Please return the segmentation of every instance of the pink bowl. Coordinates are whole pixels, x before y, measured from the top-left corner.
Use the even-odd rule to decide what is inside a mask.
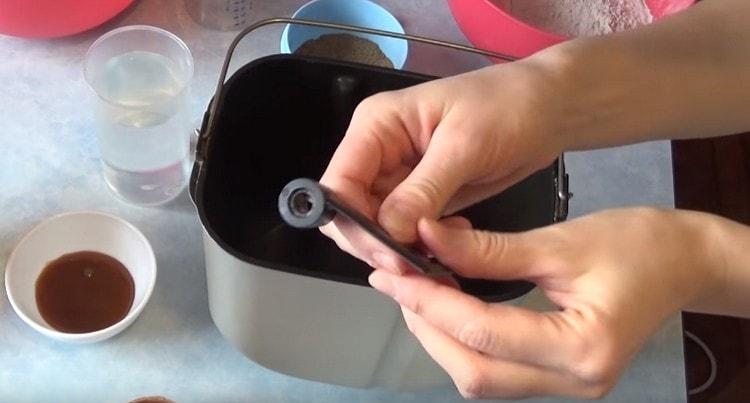
[[[458,25],[465,35],[474,46],[484,49],[491,50],[517,57],[524,57],[550,46],[568,39],[567,37],[543,31],[517,19],[505,11],[492,0],[448,0],[449,6]],[[683,10],[693,4],[696,0],[644,0],[656,20]]]
[[[0,0],[0,34],[32,38],[51,38],[75,34],[100,25],[118,14],[135,0]]]

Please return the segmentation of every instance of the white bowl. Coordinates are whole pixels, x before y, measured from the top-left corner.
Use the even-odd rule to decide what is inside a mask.
[[[37,225],[19,243],[11,254],[5,269],[5,286],[10,302],[18,316],[33,328],[46,336],[62,341],[74,343],[91,343],[107,339],[119,333],[132,324],[144,308],[152,293],[156,279],[156,260],[151,246],[143,234],[131,224],[117,217],[99,212],[73,212],[54,216]],[[104,253],[117,259],[128,269],[134,281],[135,291],[133,304],[127,315],[120,322],[101,330],[85,333],[67,333],[56,330],[47,324],[41,316],[36,304],[35,289],[36,281],[47,263],[65,254],[84,250]]]

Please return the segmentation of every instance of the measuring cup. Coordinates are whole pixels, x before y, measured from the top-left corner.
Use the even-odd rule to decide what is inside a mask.
[[[236,30],[244,28],[248,23],[252,6],[252,0],[185,0],[185,4],[189,14],[194,21],[208,28],[225,31]]]

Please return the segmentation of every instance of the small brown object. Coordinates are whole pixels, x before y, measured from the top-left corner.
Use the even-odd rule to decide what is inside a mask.
[[[391,61],[382,51],[377,44],[367,39],[347,34],[327,34],[305,42],[293,53],[304,56],[324,57],[339,60],[373,65],[382,67],[391,68],[395,67]]]
[[[85,333],[100,330],[115,324],[125,317],[133,304],[135,287],[133,279],[126,267],[115,258],[98,252],[82,251],[66,254],[47,264],[37,280],[35,286],[36,302],[42,318],[54,329],[69,333]]]

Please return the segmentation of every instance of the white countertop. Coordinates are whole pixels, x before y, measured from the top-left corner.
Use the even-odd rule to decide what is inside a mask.
[[[156,252],[159,271],[156,288],[147,308],[133,326],[113,339],[93,345],[68,345],[46,339],[16,317],[1,286],[0,309],[0,402],[126,402],[140,396],[163,395],[180,402],[449,402],[462,400],[450,386],[417,393],[396,393],[383,390],[357,390],[296,379],[261,368],[236,351],[219,335],[210,318],[207,305],[200,222],[186,193],[170,204],[159,208],[138,208],[120,202],[107,189],[101,176],[88,92],[80,72],[85,51],[97,37],[116,26],[139,24],[159,25],[183,38],[194,54],[196,67],[191,96],[191,107],[197,123],[213,91],[223,56],[234,34],[207,30],[191,21],[180,0],[141,0],[116,19],[90,32],[63,39],[30,40],[0,36],[0,181],[0,268],[4,266],[13,247],[28,230],[47,216],[71,210],[99,210],[115,214],[135,224],[150,240]],[[571,217],[608,207],[641,204],[673,206],[670,148],[666,141],[635,146],[567,155],[573,193]],[[614,402],[685,402],[685,384],[680,316],[673,317],[652,339],[605,401]],[[406,32],[465,42],[443,0],[381,1],[404,24]],[[481,65],[484,61],[440,53],[436,50],[412,46],[408,69],[442,75]],[[238,64],[278,50],[279,26],[265,29],[240,47]],[[254,19],[289,15],[304,1],[294,0],[254,0]],[[543,399],[538,401],[567,401],[556,399]]]

